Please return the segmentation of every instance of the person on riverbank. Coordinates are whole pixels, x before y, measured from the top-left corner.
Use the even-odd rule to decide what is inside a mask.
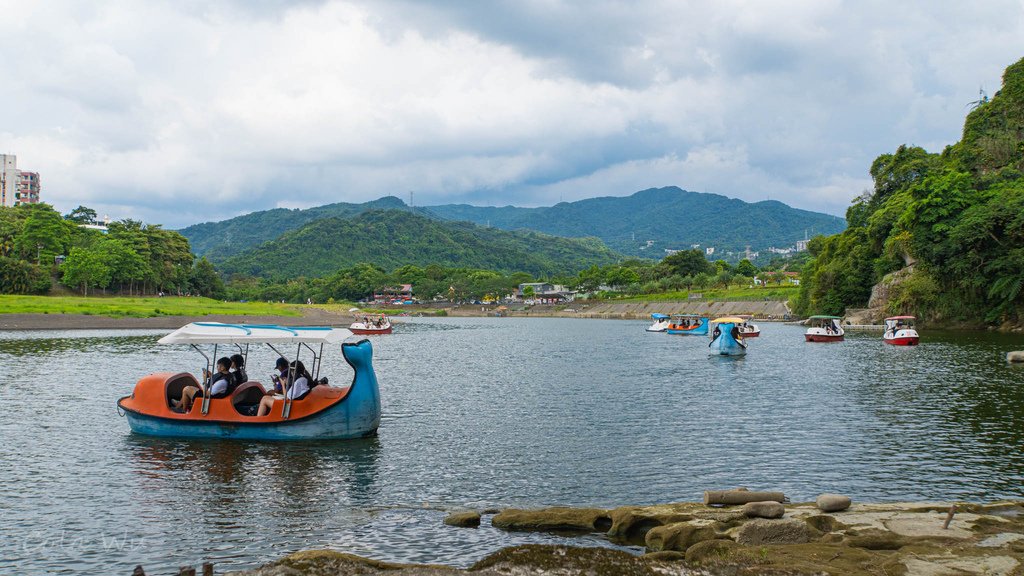
[[[231,372],[231,359],[227,357],[222,357],[215,362],[217,371],[211,374],[207,369],[203,368],[203,381],[206,385],[194,386],[186,386],[179,401],[172,401],[172,408],[184,413],[189,413],[195,398],[202,398],[208,389],[211,398],[219,398],[227,395],[233,379]]]
[[[294,401],[300,400],[305,397],[312,388],[313,384],[313,379],[301,361],[295,360],[288,365],[288,373],[284,386],[285,390],[284,397]],[[267,395],[262,398],[256,416],[264,416],[270,413],[275,400],[275,395]]]

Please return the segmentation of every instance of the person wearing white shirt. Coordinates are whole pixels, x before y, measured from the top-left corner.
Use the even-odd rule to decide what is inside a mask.
[[[311,390],[313,379],[301,361],[296,360],[289,364],[288,377],[285,386],[284,397],[296,401],[301,400]],[[275,400],[275,395],[268,394],[262,398],[256,416],[264,416],[270,413]]]

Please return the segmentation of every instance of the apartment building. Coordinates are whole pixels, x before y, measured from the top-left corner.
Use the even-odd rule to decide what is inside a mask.
[[[18,170],[15,155],[7,154],[0,154],[0,206],[12,207],[21,204],[33,204],[39,202],[41,186],[39,173]]]

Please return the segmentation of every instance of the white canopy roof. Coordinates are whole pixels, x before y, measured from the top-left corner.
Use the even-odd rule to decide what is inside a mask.
[[[325,327],[290,327],[274,325],[261,325],[229,324],[213,322],[195,322],[187,325],[161,338],[157,343],[164,344],[220,344],[265,343],[275,344],[282,343],[307,343],[338,344],[353,334],[348,330]]]

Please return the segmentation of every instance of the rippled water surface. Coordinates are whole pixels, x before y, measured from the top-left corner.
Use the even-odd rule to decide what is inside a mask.
[[[129,393],[138,377],[153,370],[200,370],[199,356],[184,348],[156,346],[160,332],[0,332],[0,339],[0,574],[127,574],[139,562],[151,573],[171,573],[177,566],[214,560],[221,569],[249,567],[302,548],[329,547],[385,560],[466,565],[502,547],[527,542],[562,542],[559,536],[504,533],[485,525],[476,531],[442,525],[447,510],[564,505],[610,506],[700,499],[703,490],[741,486],[783,490],[793,501],[810,500],[823,491],[844,492],[859,500],[1024,498],[1024,369],[1004,363],[1005,351],[1024,348],[1021,336],[924,333],[920,348],[885,347],[877,333],[851,334],[839,344],[804,344],[800,327],[766,323],[744,359],[708,357],[706,338],[644,333],[645,322],[557,319],[451,319],[410,319],[393,336],[375,337],[375,364],[382,391],[383,419],[376,439],[308,444],[174,441],[134,436],[114,408],[116,398]],[[251,378],[270,372],[273,355],[253,351],[248,367]],[[351,377],[336,353],[325,373],[337,382]],[[576,543],[610,546],[597,534]]]

